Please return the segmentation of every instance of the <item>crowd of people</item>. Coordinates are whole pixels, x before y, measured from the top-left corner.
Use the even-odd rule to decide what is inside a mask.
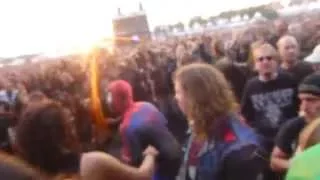
[[[103,179],[126,180],[233,180],[237,179],[256,180],[276,180],[280,179],[303,180],[319,178],[320,168],[308,169],[304,160],[319,157],[320,127],[320,73],[318,73],[320,62],[320,14],[300,16],[291,19],[259,22],[236,29],[226,29],[185,37],[172,37],[164,41],[142,42],[129,47],[115,48],[112,52],[102,48],[95,50],[92,56],[75,56],[9,67],[2,67],[0,71],[0,147],[2,151],[0,155],[0,179],[20,180],[25,179],[71,179],[98,180]],[[104,122],[98,124],[94,113],[92,91],[97,88]],[[97,61],[98,83],[100,87],[92,88],[92,80],[91,61]]]

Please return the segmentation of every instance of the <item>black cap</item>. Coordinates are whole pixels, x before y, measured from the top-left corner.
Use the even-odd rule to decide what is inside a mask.
[[[299,93],[307,93],[315,95],[320,96],[320,74],[318,73],[314,73],[304,78],[304,80],[300,83],[299,88]]]

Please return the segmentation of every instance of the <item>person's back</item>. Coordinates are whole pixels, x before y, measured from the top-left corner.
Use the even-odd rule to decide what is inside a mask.
[[[181,153],[179,149],[179,144],[173,136],[166,127],[167,121],[161,112],[159,112],[155,106],[149,103],[143,102],[136,102],[133,107],[131,111],[125,114],[123,123],[120,125],[120,129],[122,136],[128,138],[129,143],[127,148],[131,151],[131,164],[136,166],[140,164],[142,160],[141,150],[146,148],[149,145],[151,145],[158,149],[160,153],[158,160],[158,172],[160,176],[170,177],[174,178],[178,171],[181,159],[180,160]]]

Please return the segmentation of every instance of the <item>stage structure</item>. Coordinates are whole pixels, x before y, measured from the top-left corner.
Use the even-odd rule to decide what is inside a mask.
[[[148,22],[147,16],[143,8],[141,2],[139,5],[139,11],[126,15],[122,14],[120,8],[118,8],[118,12],[117,16],[113,19],[113,29],[115,40],[115,44],[118,45],[125,45],[136,44],[142,41],[150,40],[151,39],[151,35]]]

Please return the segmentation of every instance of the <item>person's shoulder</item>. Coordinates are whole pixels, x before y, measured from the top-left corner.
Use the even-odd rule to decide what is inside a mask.
[[[103,152],[91,152],[87,153],[83,153],[80,162],[80,174],[81,178],[86,179],[101,179],[106,178],[109,176],[114,176],[115,173],[117,173],[121,172],[121,165],[119,161],[115,158],[108,154]]]
[[[136,102],[135,104],[135,108],[139,109],[139,111],[146,113],[148,113],[159,112],[159,111],[155,105],[149,102],[143,101],[139,102]]]
[[[282,125],[282,127],[289,129],[296,127],[304,126],[305,124],[305,122],[303,118],[301,117],[297,117],[293,118],[289,120]]]
[[[155,122],[155,120],[160,120],[161,118],[161,122],[163,120],[164,116],[158,109],[155,105],[149,102],[138,102],[134,104],[136,109],[133,117],[136,117],[146,123],[151,122]],[[140,118],[143,117],[145,118]]]
[[[152,108],[156,106],[151,103],[146,101],[140,101],[142,102],[137,102],[137,104],[139,104],[141,106],[149,107]]]
[[[297,82],[296,78],[290,73],[288,72],[280,72],[278,75],[278,81],[281,81],[282,85],[285,81],[285,84],[289,84],[295,86],[296,86]]]
[[[258,76],[254,76],[256,77],[253,77],[247,80],[246,84],[245,82],[244,90],[244,94],[250,94],[253,92],[251,91],[256,91],[256,89],[260,89],[262,87],[263,83],[259,80]]]
[[[108,166],[108,164],[112,164],[112,162],[116,160],[115,158],[103,152],[95,151],[93,152],[91,152],[82,154],[80,161],[80,171],[87,170],[92,170],[97,168],[100,166]]]
[[[278,134],[277,135],[277,139],[282,139],[287,137],[288,136],[293,136],[298,133],[305,127],[305,123],[304,119],[300,117],[296,117],[296,118],[291,119],[284,123],[279,130]]]
[[[297,67],[307,68],[311,68],[312,70],[312,64],[309,62],[304,61],[300,61],[297,63]]]
[[[314,69],[311,63],[303,61],[299,61],[294,67],[292,71],[294,72],[292,73],[298,74],[300,76],[304,77],[314,72]]]
[[[248,80],[246,83],[246,87],[248,87],[246,88],[254,86],[258,84],[261,84],[261,82],[258,77],[259,76],[256,76],[252,77],[249,79]]]
[[[278,73],[278,79],[285,80],[294,80],[294,78],[292,74],[286,71],[282,71]]]
[[[81,156],[81,163],[85,161],[97,160],[102,159],[108,159],[109,157],[106,153],[98,151],[91,151],[93,152],[83,153]]]

